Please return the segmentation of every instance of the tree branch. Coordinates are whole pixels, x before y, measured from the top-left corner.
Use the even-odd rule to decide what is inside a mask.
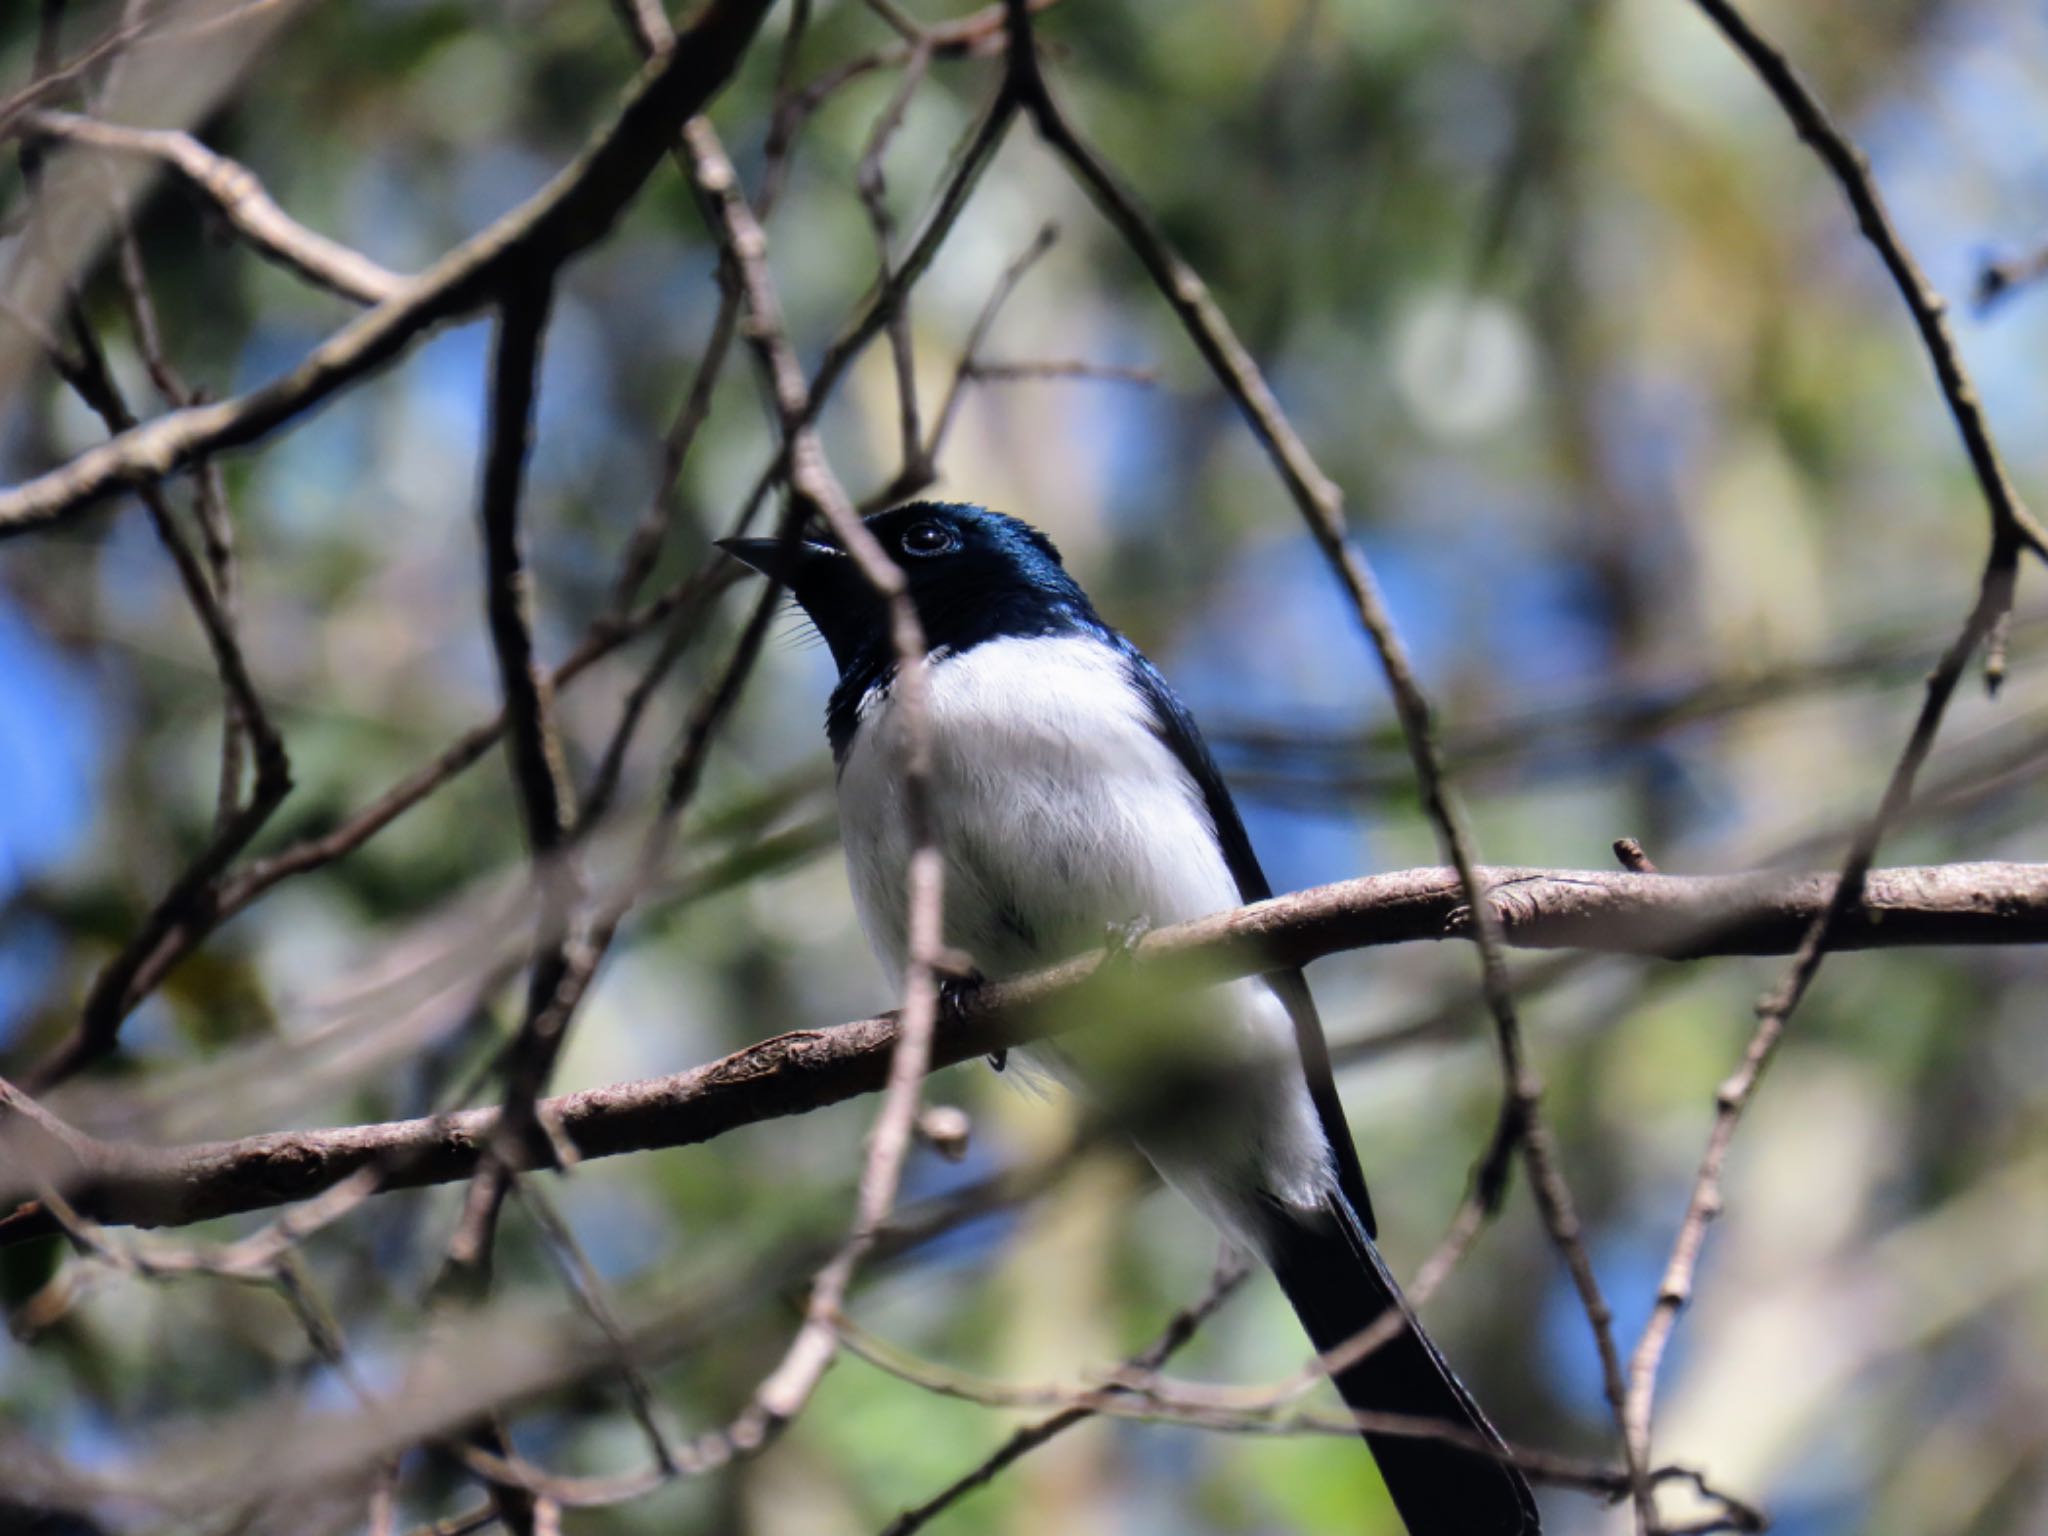
[[[303,226],[286,214],[248,168],[206,147],[189,133],[118,125],[67,112],[43,111],[29,114],[23,123],[28,130],[99,150],[158,159],[172,167],[204,195],[259,254],[295,272],[317,286],[359,304],[378,304],[397,296],[411,279],[385,269],[357,250]]]
[[[1834,177],[1852,207],[1862,233],[1879,254],[1913,320],[1989,508],[1996,532],[2048,559],[2048,537],[2024,506],[1992,439],[1975,388],[1946,320],[1947,304],[1900,238],[1862,150],[1845,134],[1783,53],[1761,35],[1729,0],[1694,0],[1697,7],[1754,69],[1797,131]]]
[[[682,122],[699,111],[724,84],[769,8],[769,0],[715,0],[673,49],[644,69],[620,112],[582,155],[533,197],[450,253],[394,296],[338,331],[283,377],[233,400],[166,413],[0,496],[0,539],[61,522],[118,488],[166,476],[209,453],[250,444],[393,358],[434,328],[501,295],[509,284],[548,275],[605,234],[657,165]]]
[[[379,1166],[386,1189],[443,1183],[469,1176],[493,1133],[498,1111],[489,1107],[438,1117],[160,1149],[102,1142],[36,1118],[21,1098],[0,1096],[0,1135],[9,1158],[72,1190],[80,1206],[105,1224],[177,1225],[308,1198],[361,1168]],[[1835,894],[1834,876],[1683,876],[1482,867],[1477,872],[1507,942],[1526,948],[1576,948],[1677,958],[1791,953]],[[881,1089],[898,1034],[893,1018],[879,1017],[780,1035],[688,1072],[550,1098],[542,1109],[584,1159],[705,1142],[737,1128],[842,1102]],[[1344,881],[1153,932],[1130,948],[1127,959],[1163,990],[1184,989],[1352,949],[1472,936],[1474,928],[1455,872],[1423,869]],[[1831,948],[2048,943],[2048,864],[1978,863],[1891,869],[1870,874],[1859,906],[1842,915]],[[1052,1008],[1085,982],[1102,959],[1091,954],[1037,975],[981,989],[970,1007],[942,1020],[931,1045],[935,1069],[1029,1042],[1080,1022],[1081,1009]],[[32,1200],[0,1220],[0,1246],[50,1232],[53,1224]],[[0,1175],[0,1200],[23,1201],[33,1192],[18,1174]]]

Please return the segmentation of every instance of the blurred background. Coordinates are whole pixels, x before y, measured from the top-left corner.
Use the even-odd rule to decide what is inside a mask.
[[[1677,873],[1829,864],[1880,793],[1931,661],[1968,609],[1986,540],[1983,504],[1904,310],[1838,192],[1745,66],[1682,1],[1066,0],[1040,20],[1056,87],[1212,287],[1328,474],[1421,666],[1488,862],[1607,868],[1622,834]],[[2048,958],[1985,949],[1854,955],[1830,961],[1734,1148],[1721,1220],[1662,1378],[1656,1452],[1767,1508],[1785,1536],[2048,1530]],[[1016,128],[914,296],[908,333],[929,420],[998,281],[1051,223],[1059,236],[993,320],[940,459],[936,493],[1015,511],[1048,529],[1103,611],[1163,665],[1216,743],[1276,889],[1438,861],[1370,651],[1265,459],[1127,252],[1024,125]],[[58,1107],[86,1125],[166,1141],[393,1117],[451,1102],[517,1014],[503,940],[526,856],[503,757],[494,751],[347,857],[277,886],[177,968]],[[254,854],[335,827],[497,708],[474,518],[490,330],[456,325],[259,448],[227,459],[246,645],[297,782]],[[0,1073],[15,1075],[66,1035],[92,977],[206,840],[215,814],[221,690],[173,571],[132,501],[0,549]],[[303,0],[193,126],[304,223],[411,272],[537,190],[606,119],[637,58],[604,0]],[[834,838],[822,716],[831,663],[789,616],[716,749],[666,884],[623,933],[555,1079],[565,1089],[679,1070],[782,1030],[864,1016],[892,1003],[855,927]],[[1870,155],[1901,232],[1941,291],[2021,488],[2048,484],[2048,291],[1969,307],[1983,265],[2048,239],[2048,14],[2014,0],[1758,0],[1752,9]],[[664,168],[611,237],[570,269],[549,332],[527,509],[541,655],[558,663],[607,609],[620,547],[660,490],[663,439],[714,328],[716,254],[681,178]],[[1782,960],[1598,961],[1546,973],[1524,1006],[1562,1155],[1626,1349],[1647,1316],[1725,1075]],[[1204,1285],[1216,1252],[1203,1222],[1129,1161],[1097,1158],[1053,1191],[870,1275],[854,1313],[897,1346],[974,1376],[1068,1384],[1136,1349]],[[84,1279],[60,1317],[22,1321],[68,1259],[52,1241],[0,1253],[20,1337],[0,1341],[0,1426],[81,1470],[116,1471],[242,1411],[346,1412],[350,1398],[273,1295],[200,1280]],[[1489,1131],[1499,1085],[1467,949],[1421,946],[1332,958],[1312,970],[1392,1263],[1409,1273],[1440,1237]],[[1398,1531],[1369,1459],[1354,1443],[1094,1423],[1026,1459],[930,1527],[956,1533]],[[553,1191],[599,1272],[625,1295],[666,1294],[843,1227],[870,1101],[676,1150],[585,1164]],[[846,1358],[787,1437],[754,1462],[566,1521],[574,1532],[873,1533],[993,1449],[1019,1416],[948,1400]],[[1432,1327],[1511,1439],[1611,1461],[1614,1443],[1588,1327],[1519,1179],[1508,1208],[1428,1311]],[[169,352],[195,386],[227,396],[284,372],[352,310],[256,259],[183,186],[155,182],[135,217]],[[1958,697],[1916,814],[1880,862],[2046,858],[2036,766],[2048,750],[2048,601],[2025,570],[2005,691]],[[876,274],[855,168],[901,73],[884,66],[832,91],[799,135],[767,224],[792,342],[811,368]],[[368,1380],[397,1380],[460,1195],[388,1195],[307,1243],[304,1256]],[[737,348],[679,478],[678,514],[643,596],[702,564],[776,442]],[[931,1082],[975,1127],[965,1163],[917,1153],[908,1193],[930,1195],[1059,1146],[1071,1112],[972,1064]],[[665,1420],[687,1433],[728,1417],[787,1339],[795,1294],[767,1287],[748,1316],[651,1374]],[[730,591],[655,697],[594,859],[622,863],[657,797],[669,743],[747,612]],[[887,203],[912,228],[1002,65],[935,59],[888,153]],[[513,1424],[522,1451],[560,1470],[614,1471],[644,1454],[616,1380],[534,1402]],[[1241,1383],[1284,1378],[1307,1350],[1278,1292],[1260,1276],[1175,1361],[1180,1375]],[[898,471],[897,383],[880,342],[866,350],[821,420],[827,452],[857,498]],[[20,481],[100,441],[104,428],[30,357],[0,402],[0,480]],[[560,696],[575,775],[586,784],[654,642],[640,639],[582,673]],[[789,7],[779,8],[712,115],[757,193]],[[818,0],[793,68],[807,82],[896,39],[864,5]],[[558,1309],[562,1292],[531,1222],[514,1208],[498,1248],[500,1300]],[[84,291],[130,399],[159,409],[104,260]],[[401,1529],[474,1502],[457,1472],[415,1457],[402,1484]],[[0,7],[0,91],[30,80],[37,7]],[[1549,1530],[1625,1531],[1626,1511],[1546,1492]],[[65,56],[106,32],[118,6],[72,4]],[[309,1506],[279,1529],[348,1529],[362,1512]],[[13,165],[0,178],[10,236],[27,199]],[[911,0],[928,24],[967,7]]]

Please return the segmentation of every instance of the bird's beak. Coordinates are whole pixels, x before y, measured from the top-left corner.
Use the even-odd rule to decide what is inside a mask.
[[[830,545],[802,539],[771,538],[732,538],[716,540],[717,547],[753,569],[787,586],[796,587],[804,572],[813,568],[821,561],[846,559],[844,552]]]

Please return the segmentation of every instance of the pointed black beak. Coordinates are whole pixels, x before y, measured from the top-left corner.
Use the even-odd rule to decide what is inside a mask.
[[[758,538],[730,538],[716,541],[717,547],[753,569],[787,586],[796,587],[804,573],[821,561],[844,559],[844,552],[831,545],[800,539]]]

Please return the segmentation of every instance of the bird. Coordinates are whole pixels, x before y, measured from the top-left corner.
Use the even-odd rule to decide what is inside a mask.
[[[999,980],[1031,972],[1126,935],[1263,900],[1273,894],[1221,772],[1187,707],[1144,653],[1102,619],[1047,535],[1022,519],[966,503],[917,501],[871,515],[864,526],[901,571],[924,633],[929,823],[944,862],[944,943],[972,960],[972,979]],[[1271,1270],[1317,1351],[1327,1356],[1392,1311],[1392,1337],[1333,1377],[1350,1409],[1448,1425],[1452,1436],[1365,1429],[1364,1436],[1409,1536],[1525,1536],[1541,1529],[1536,1502],[1499,1435],[1417,1319],[1376,1247],[1376,1222],[1311,993],[1299,968],[1284,968],[1153,1006],[1107,1012],[1034,1052],[1041,1067],[1107,1106],[1167,1182]],[[891,983],[900,988],[906,967],[908,830],[901,762],[908,724],[894,691],[899,661],[887,603],[830,530],[718,541],[723,550],[785,588],[826,643],[839,673],[825,709],[846,862],[859,922]]]

